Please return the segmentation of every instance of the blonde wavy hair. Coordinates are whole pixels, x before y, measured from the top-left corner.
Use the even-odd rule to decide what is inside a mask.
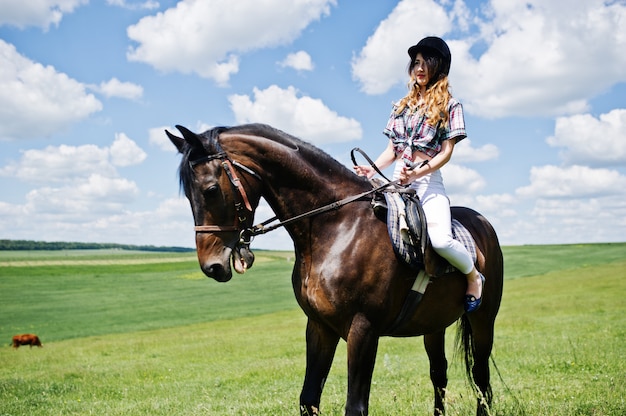
[[[434,127],[440,122],[445,125],[449,120],[448,103],[452,97],[447,75],[437,71],[438,65],[427,58],[428,73],[438,78],[434,81],[431,78],[421,105],[420,104],[420,89],[413,74],[413,62],[409,66],[409,70],[410,80],[408,84],[409,91],[406,96],[397,103],[396,114],[401,114],[408,106],[408,110],[412,112],[421,112],[427,116],[426,122]]]

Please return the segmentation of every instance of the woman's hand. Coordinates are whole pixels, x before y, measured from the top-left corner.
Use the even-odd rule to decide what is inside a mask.
[[[453,140],[444,140],[442,144],[442,148],[440,152],[430,160],[417,160],[417,166],[412,168],[404,165],[399,174],[399,179],[401,184],[408,184],[422,177],[439,169],[449,161],[452,155],[455,143],[457,143]]]
[[[389,166],[395,161],[396,157],[394,152],[393,143],[389,140],[386,148],[376,160],[374,164],[378,169],[383,170]],[[376,169],[372,166],[366,165],[358,165],[353,167],[357,175],[365,177],[369,179],[373,177],[377,173]]]
[[[425,161],[417,166],[413,167],[404,166],[401,170],[399,174],[399,178],[400,184],[409,184],[414,181],[425,175],[431,171],[430,163],[429,161]]]
[[[412,169],[408,167],[404,166],[401,170],[399,174],[399,178],[400,184],[404,184],[402,185],[408,184],[414,181],[419,178],[420,175],[415,171],[419,171],[419,169]]]
[[[356,175],[363,176],[369,179],[374,176],[375,172],[374,168],[372,166],[362,165],[358,165],[353,167],[355,171]]]

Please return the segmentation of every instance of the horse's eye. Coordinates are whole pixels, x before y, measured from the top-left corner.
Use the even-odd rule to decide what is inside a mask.
[[[204,192],[205,196],[210,197],[208,196],[213,196],[217,193],[219,188],[218,185],[214,184],[205,189]]]

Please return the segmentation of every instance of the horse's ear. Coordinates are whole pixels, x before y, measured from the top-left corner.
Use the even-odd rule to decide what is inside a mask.
[[[199,136],[195,133],[191,131],[183,126],[179,125],[176,125],[176,127],[182,134],[186,142],[193,147],[203,149],[204,147],[202,142]]]
[[[167,130],[165,130],[165,132],[170,140],[176,147],[180,153],[183,153],[183,148],[185,143],[184,139],[174,135]]]

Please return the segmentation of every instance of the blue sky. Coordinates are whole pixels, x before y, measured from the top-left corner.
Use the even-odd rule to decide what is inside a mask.
[[[626,241],[626,53],[626,2],[622,0],[527,0],[455,1],[440,0],[366,1],[352,0],[164,0],[44,0],[33,2],[0,1],[0,239],[16,239],[194,246],[191,211],[178,189],[177,170],[179,157],[162,132],[178,123],[199,132],[218,125],[265,122],[311,142],[350,166],[349,150],[357,145],[374,157],[387,145],[382,132],[393,102],[406,93],[407,48],[426,35],[436,35],[448,40],[453,56],[450,78],[453,92],[465,107],[468,138],[459,144],[443,172],[452,204],[472,207],[491,219],[504,245]],[[256,239],[253,248],[290,249],[292,244],[282,229]],[[273,215],[264,203],[256,213],[257,223]]]

